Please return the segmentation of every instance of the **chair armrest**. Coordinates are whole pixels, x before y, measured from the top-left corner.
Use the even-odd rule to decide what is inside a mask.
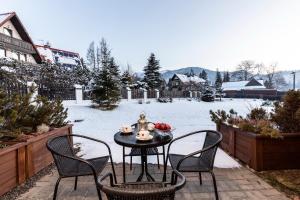
[[[113,176],[112,173],[108,172],[110,173],[107,173],[103,176],[100,178],[99,183],[99,184],[101,187],[102,189],[103,185],[100,183],[103,181],[108,177],[110,178],[110,185],[113,186],[114,186],[113,180]]]
[[[178,183],[170,183],[172,184],[176,184],[175,186],[176,190],[178,190],[182,188],[182,186],[183,188],[186,182],[186,180],[185,176],[176,170],[173,170],[172,173],[172,178],[175,173],[180,179],[180,182]]]
[[[167,157],[169,154],[170,148],[172,144],[176,141],[186,137],[200,133],[207,132],[207,130],[203,130],[201,131],[197,131],[186,134],[176,138],[171,141],[168,146],[167,153]]]
[[[191,153],[185,156],[180,160],[179,161],[176,167],[176,170],[179,170],[179,168],[182,162],[186,159],[193,156],[198,154],[202,154],[202,153],[207,151],[213,148],[219,144],[219,142],[218,142],[214,144],[205,148]]]

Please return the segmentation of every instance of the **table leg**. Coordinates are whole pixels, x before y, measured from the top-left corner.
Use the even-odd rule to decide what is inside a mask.
[[[144,173],[145,165],[144,167],[145,159],[145,151],[142,147],[141,149],[141,172],[136,182],[138,182],[142,181],[142,180]]]
[[[145,171],[146,177],[148,181],[155,181],[155,180],[150,174],[148,171],[147,154],[145,157],[145,161],[144,159],[145,163]]]

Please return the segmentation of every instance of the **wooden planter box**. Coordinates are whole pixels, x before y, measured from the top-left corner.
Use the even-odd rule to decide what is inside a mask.
[[[0,196],[7,192],[11,189],[20,184],[24,182],[26,178],[25,173],[25,147],[26,143],[24,142],[20,142],[22,143],[16,143],[8,147],[4,148],[0,150]]]
[[[31,138],[24,142],[15,143],[7,147],[0,150],[0,196],[11,190],[13,188],[20,184],[24,183],[26,179],[31,177],[41,170],[46,167],[53,162],[52,154],[47,150],[46,143],[49,138],[61,135],[70,134],[72,133],[72,125],[68,125],[63,127],[59,128],[53,130],[38,136]]]
[[[31,138],[27,140],[26,149],[26,177],[31,177],[38,172],[53,162],[53,158],[51,154],[48,150],[46,146],[47,141],[51,138],[57,136],[69,134],[73,133],[72,132],[72,125],[68,125],[60,128],[58,128],[38,136]]]
[[[277,139],[271,138],[267,136],[264,136],[250,132],[241,131],[240,129],[236,128],[223,124],[216,127],[222,133],[223,137],[220,147],[227,152],[233,157],[238,159],[252,168],[257,171],[268,170],[291,169],[300,169],[300,133],[283,133],[283,138]]]

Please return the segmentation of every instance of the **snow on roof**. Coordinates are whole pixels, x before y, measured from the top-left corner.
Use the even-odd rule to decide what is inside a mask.
[[[234,90],[252,89],[265,89],[265,87],[263,83],[263,80],[256,80],[262,85],[258,86],[245,86],[247,85],[249,81],[242,81],[228,82],[224,82],[222,85],[223,91]]]
[[[187,75],[181,74],[174,74],[184,83],[186,83],[192,81],[190,82],[200,83],[204,83],[205,81],[205,80],[197,76],[193,76],[189,77]]]
[[[2,22],[12,14],[13,13],[2,13],[4,14],[0,14],[0,24]]]
[[[58,62],[64,64],[78,65],[77,64],[77,63],[75,59],[73,58],[61,56],[59,56]]]
[[[37,46],[37,50],[39,51],[40,55],[42,55],[46,61],[50,61],[52,63],[54,62],[53,55],[52,51],[50,49],[42,47]]]

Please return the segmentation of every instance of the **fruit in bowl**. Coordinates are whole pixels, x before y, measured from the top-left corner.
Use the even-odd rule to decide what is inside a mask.
[[[165,131],[166,132],[171,130],[171,126],[169,124],[163,123],[155,123],[155,129],[162,130],[160,131]]]

